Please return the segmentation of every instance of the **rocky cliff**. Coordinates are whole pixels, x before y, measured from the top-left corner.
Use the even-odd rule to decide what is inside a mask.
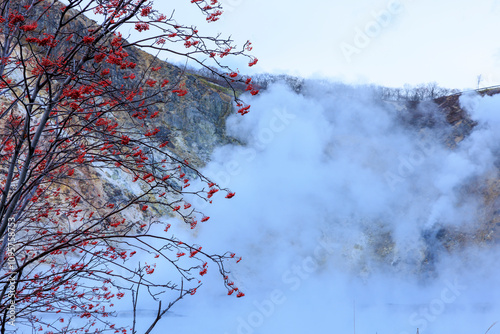
[[[495,163],[496,169],[490,171],[485,175],[472,179],[465,185],[459,189],[457,193],[459,197],[465,199],[473,197],[479,199],[480,203],[475,216],[477,220],[468,222],[467,226],[457,227],[450,226],[424,231],[421,237],[426,245],[422,250],[422,256],[421,269],[425,271],[432,270],[438,258],[438,253],[444,250],[451,252],[460,250],[467,246],[495,244],[500,241],[500,164]],[[422,131],[426,128],[441,127],[447,128],[440,139],[451,151],[457,149],[462,141],[470,135],[477,124],[460,104],[461,93],[440,97],[433,100],[416,102],[387,102],[395,106],[399,114],[400,119],[405,123]],[[374,250],[380,260],[394,255],[394,246],[391,235],[387,233],[383,233],[371,238]],[[491,96],[500,93],[500,89],[496,88],[478,90],[474,92],[482,96],[487,95]]]
[[[127,46],[125,50],[128,55],[127,60],[138,64],[133,70],[121,70],[109,65],[110,72],[109,77],[116,86],[130,87],[139,80],[144,81],[139,75],[147,75],[150,79],[160,82],[167,79],[172,89],[179,85],[185,87],[188,93],[184,96],[180,97],[175,94],[158,95],[155,101],[160,108],[157,126],[160,130],[157,140],[168,140],[170,150],[182,158],[187,159],[196,166],[201,166],[209,159],[210,153],[215,147],[234,141],[226,136],[225,125],[225,119],[233,110],[233,92],[226,87],[221,86],[199,75],[188,73],[184,69],[160,60],[152,55],[136,47]],[[71,23],[69,27],[70,31],[84,31],[93,26],[97,26],[96,22],[84,16],[77,16]],[[50,22],[52,7],[47,14],[42,15],[43,6],[34,7],[36,14],[47,18],[38,21],[38,30],[50,32],[54,29]],[[64,53],[65,41],[61,40],[55,49],[55,53]],[[126,74],[139,74],[135,80],[126,79]],[[55,1],[56,9],[63,6],[60,2]],[[74,17],[75,10],[70,10],[68,16]],[[131,124],[129,118],[120,120]],[[156,67],[160,70],[151,71],[151,67]],[[35,43],[33,49],[39,48]],[[145,90],[150,88],[144,85]]]
[[[130,60],[136,62],[137,66],[133,71],[140,73],[151,67],[161,67],[161,69],[151,73],[151,79],[161,82],[166,78],[182,86],[187,90],[187,94],[180,97],[175,94],[157,97],[158,114],[153,125],[161,131],[152,139],[158,144],[168,142],[166,147],[172,155],[182,160],[186,159],[190,165],[200,169],[209,161],[211,154],[216,147],[237,141],[233,138],[229,137],[226,132],[226,118],[234,112],[232,91],[209,81],[198,75],[187,73],[181,68],[159,60],[151,55],[134,47],[127,49]],[[95,168],[88,168],[81,178],[94,180],[75,186],[85,193],[97,194],[100,203],[114,203],[125,202],[147,188],[131,182],[133,177],[125,170],[118,168],[114,170]],[[148,213],[135,209],[126,210],[120,216],[139,225],[146,223],[165,215],[176,216],[168,207],[152,204]],[[123,74],[113,73],[113,82],[118,85],[127,85],[131,83],[122,78]],[[131,117],[120,119],[121,124],[125,127],[140,127]]]

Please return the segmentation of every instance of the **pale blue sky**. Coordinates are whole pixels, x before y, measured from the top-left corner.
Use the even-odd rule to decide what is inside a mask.
[[[193,24],[209,31],[230,34],[237,40],[243,42],[249,38],[254,44],[254,53],[260,60],[256,70],[277,73],[285,73],[310,77],[326,77],[349,82],[374,83],[391,86],[401,86],[405,83],[412,84],[435,81],[442,85],[455,88],[471,88],[477,86],[477,75],[482,74],[483,80],[482,86],[500,84],[500,39],[496,36],[500,28],[500,10],[497,0],[469,1],[463,0],[419,0],[353,0],[349,1],[331,0],[310,0],[306,2],[293,0],[221,0],[226,10],[220,21],[207,26],[203,24],[203,17],[197,16],[195,12],[177,7],[179,21]],[[169,4],[157,0],[155,6],[165,6]],[[240,64],[241,72],[245,66]]]

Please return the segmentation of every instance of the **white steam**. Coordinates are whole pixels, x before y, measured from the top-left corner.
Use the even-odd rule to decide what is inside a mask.
[[[237,192],[232,200],[218,199],[203,211],[212,218],[200,227],[199,241],[209,250],[235,250],[244,260],[230,268],[246,296],[240,299],[225,296],[225,289],[215,280],[205,285],[198,295],[180,305],[176,310],[183,318],[171,317],[163,320],[167,325],[192,333],[200,331],[231,334],[272,333],[353,333],[355,317],[356,333],[415,333],[418,327],[421,333],[457,332],[484,333],[500,316],[497,302],[500,290],[495,282],[499,277],[494,259],[496,247],[481,245],[477,232],[485,217],[484,185],[496,174],[495,160],[500,147],[500,97],[463,96],[460,101],[477,123],[472,133],[453,147],[452,129],[431,103],[420,108],[422,125],[412,126],[412,114],[400,105],[378,101],[369,89],[310,82],[300,95],[281,85],[276,85],[251,100],[252,110],[247,116],[233,115],[227,122],[229,134],[243,143],[218,148],[204,172],[221,185]]]

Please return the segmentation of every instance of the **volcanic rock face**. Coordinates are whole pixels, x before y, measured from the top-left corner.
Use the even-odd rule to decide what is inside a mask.
[[[485,245],[498,242],[500,238],[500,177],[499,170],[500,164],[495,163],[495,168],[482,175],[473,178],[456,191],[459,202],[464,202],[468,199],[475,198],[479,201],[475,216],[475,221],[471,221],[465,226],[442,226],[438,224],[427,230],[422,231],[421,239],[423,243],[419,263],[415,263],[414,270],[420,273],[432,273],[442,254],[460,251],[469,246]],[[441,97],[431,101],[411,102],[390,102],[398,112],[398,117],[402,123],[422,131],[437,129],[441,135],[435,138],[451,151],[458,149],[460,144],[472,133],[477,124],[460,103],[461,93],[448,96]],[[369,236],[374,239],[369,242],[372,246],[375,257],[386,262],[388,258],[393,265],[397,263],[399,257],[392,241],[391,235],[382,231],[380,234]],[[475,92],[481,96],[491,96],[500,93],[500,89],[488,89]]]
[[[140,74],[147,73],[148,78],[160,83],[167,79],[169,88],[185,87],[187,94],[183,96],[178,96],[174,93],[156,95],[155,99],[160,112],[156,120],[160,132],[156,139],[160,142],[168,140],[171,152],[187,160],[195,166],[200,167],[209,159],[210,153],[216,147],[233,141],[225,135],[225,119],[233,110],[232,101],[234,97],[232,90],[218,85],[198,75],[186,73],[184,69],[160,60],[152,55],[138,48],[128,46],[124,49],[128,55],[127,60],[138,65],[132,70],[121,70],[109,65],[110,72],[109,77],[115,85],[130,88],[139,78],[133,80],[127,79],[127,74]],[[90,27],[98,24],[85,16],[77,16],[66,29],[77,31],[86,30]],[[55,6],[46,13],[38,23],[38,29],[49,32],[53,30],[50,19],[50,11],[60,7]],[[61,40],[55,49],[54,53],[64,53],[65,41]],[[121,122],[126,125],[133,124],[129,118],[122,118]],[[41,14],[42,6],[36,6],[34,16]],[[75,16],[75,11],[71,10],[68,15]],[[151,71],[151,67],[157,67],[159,70]],[[35,50],[39,47],[33,44]],[[144,86],[145,91],[150,87]]]
[[[179,84],[187,90],[187,94],[181,97],[174,94],[157,96],[159,111],[155,125],[160,131],[155,138],[160,143],[168,140],[170,151],[197,167],[204,165],[208,160],[211,153],[215,147],[227,144],[234,141],[226,135],[225,120],[233,110],[232,101],[233,97],[228,89],[209,82],[201,76],[187,73],[182,69],[166,62],[157,60],[151,55],[135,47],[127,49],[130,60],[136,62],[137,66],[133,71],[140,73],[150,67],[162,67],[157,71],[151,73],[151,79],[160,82],[166,79]],[[129,83],[116,73],[112,80],[118,84],[128,85]],[[132,124],[130,119],[121,120]]]
[[[159,144],[168,142],[166,147],[170,153],[181,161],[185,159],[195,168],[203,167],[209,160],[212,152],[216,147],[235,142],[232,138],[226,135],[226,119],[233,111],[232,97],[226,88],[210,83],[202,77],[186,73],[180,68],[165,62],[159,61],[152,56],[136,48],[127,49],[132,61],[136,61],[137,65],[135,69],[139,73],[150,66],[161,67],[159,71],[152,73],[151,78],[160,82],[166,78],[180,84],[187,90],[187,94],[181,97],[173,93],[166,96],[158,96],[157,106],[159,112],[153,125],[160,130],[152,140]],[[104,202],[123,202],[140,193],[142,186],[131,182],[133,176],[125,170],[119,169],[113,170],[96,168],[94,171],[88,170],[88,174],[81,176],[85,178],[92,177],[93,181],[90,185],[85,185],[86,191],[100,194],[100,200]],[[172,215],[171,209],[157,205],[150,205],[147,217],[143,211],[133,209],[127,210],[122,215],[127,221],[148,222],[164,215]],[[137,128],[141,125],[128,116],[118,119],[124,127]],[[117,75],[112,80],[117,84],[130,84]]]

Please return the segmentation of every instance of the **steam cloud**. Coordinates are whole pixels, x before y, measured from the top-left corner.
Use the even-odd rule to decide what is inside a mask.
[[[203,210],[212,219],[200,227],[199,238],[208,250],[233,249],[244,260],[230,269],[247,296],[240,299],[230,298],[215,277],[195,297],[175,308],[178,316],[162,320],[187,332],[203,331],[213,333],[350,333],[355,329],[356,333],[415,333],[417,328],[423,333],[456,332],[483,333],[500,317],[498,280],[499,276],[495,260],[498,249],[491,243],[480,243],[482,227],[488,226],[488,210],[498,205],[484,199],[487,188],[495,178],[500,135],[500,96],[484,97],[473,95],[462,96],[460,102],[477,123],[472,133],[456,144],[454,131],[432,103],[422,104],[413,114],[401,105],[378,100],[371,89],[310,81],[299,95],[279,83],[251,100],[252,112],[244,117],[236,114],[227,120],[229,134],[242,143],[218,148],[204,172],[225,187],[230,187],[237,195],[231,200],[219,200]]]

